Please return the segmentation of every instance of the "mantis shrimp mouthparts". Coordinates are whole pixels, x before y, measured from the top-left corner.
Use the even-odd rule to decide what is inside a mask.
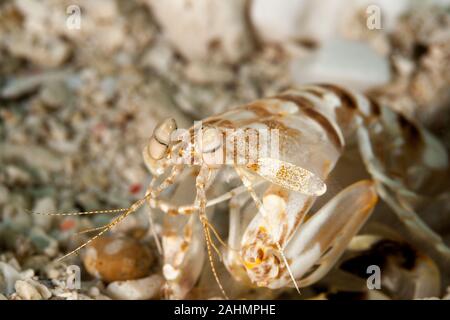
[[[142,206],[148,204],[150,221],[155,210],[163,211],[165,219],[161,239],[155,233],[155,240],[163,256],[163,273],[166,280],[165,293],[168,298],[184,298],[197,282],[207,255],[210,262],[215,279],[223,295],[227,297],[214,264],[213,255],[214,251],[220,255],[225,266],[235,280],[252,285],[274,289],[293,286],[298,290],[319,280],[331,269],[372,213],[379,197],[385,201],[406,227],[444,256],[450,257],[450,251],[439,236],[424,223],[415,211],[414,204],[427,196],[426,183],[448,173],[448,160],[446,151],[433,136],[420,126],[371,98],[334,85],[323,84],[305,86],[244,105],[202,120],[201,124],[180,132],[174,119],[166,119],[157,126],[143,152],[144,161],[153,176],[144,197],[125,209],[86,212],[72,214],[121,213],[104,227],[94,229],[99,231],[95,236],[62,258],[79,251]],[[361,158],[370,178],[354,182],[336,194],[315,213],[309,212],[317,197],[327,193],[326,180],[350,144],[357,144]],[[162,195],[170,186],[182,184],[187,175],[195,173],[195,198],[192,204],[176,205]],[[228,233],[226,242],[222,239],[209,220],[207,209],[225,201],[229,202]],[[215,197],[210,197],[209,192],[225,173],[240,184]],[[213,234],[224,247],[219,251],[213,240]],[[245,133],[243,140],[238,133]]]

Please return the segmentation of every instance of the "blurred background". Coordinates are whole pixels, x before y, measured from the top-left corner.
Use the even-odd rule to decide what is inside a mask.
[[[107,268],[74,257],[67,262],[58,263],[53,260],[85,241],[86,237],[73,237],[76,231],[106,223],[109,216],[86,218],[31,215],[30,212],[82,211],[125,207],[143,195],[150,178],[142,159],[141,152],[157,122],[168,116],[175,117],[180,127],[189,127],[192,122],[259,98],[276,94],[297,84],[313,82],[332,82],[374,95],[385,104],[428,127],[450,150],[450,1],[444,0],[282,0],[0,0],[0,299],[145,299],[158,298],[163,279],[160,274],[160,263],[152,238],[146,239],[147,225],[146,214],[133,215],[116,228],[112,234],[126,234],[129,239],[123,249],[113,257],[104,257]],[[82,265],[82,288],[67,288],[67,264]],[[320,285],[304,296],[325,298],[340,293],[337,279],[334,287],[328,283]],[[401,261],[410,251],[395,243],[384,243],[375,250],[377,254],[388,252]],[[418,298],[412,292],[396,292],[396,279],[388,291],[374,298]],[[292,291],[245,293],[247,297],[292,298]],[[114,281],[141,279],[135,291],[118,288]],[[441,229],[443,236],[450,240],[450,221],[441,217],[433,220]],[[374,293],[355,289],[342,298],[373,298]],[[210,298],[218,294],[200,289],[192,298]],[[442,299],[449,283],[445,280],[433,296]],[[128,269],[123,257],[139,262]],[[99,252],[112,240],[108,238],[100,245]]]

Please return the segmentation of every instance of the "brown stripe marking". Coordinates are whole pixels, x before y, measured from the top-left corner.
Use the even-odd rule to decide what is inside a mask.
[[[381,115],[381,107],[379,103],[373,97],[367,96],[367,98],[369,102],[371,113],[377,117]]]
[[[303,89],[302,87],[302,91],[310,94],[318,98],[323,99],[324,95],[324,93],[314,88],[305,88]]]
[[[285,95],[276,96],[275,98],[285,101],[287,101],[295,103],[299,109],[306,113],[310,117],[320,124],[327,134],[332,142],[333,142],[338,149],[342,149],[343,147],[340,139],[338,134],[333,126],[331,125],[329,120],[323,115],[319,112],[314,109],[314,104],[306,98],[299,96],[284,94]]]
[[[342,103],[343,106],[352,109],[357,109],[358,104],[355,98],[348,92],[344,89],[335,85],[329,84],[319,84],[318,86],[329,90],[336,94],[340,99]]]
[[[244,106],[247,110],[252,112],[259,117],[264,118],[270,117],[275,115],[277,114],[270,111],[266,108],[266,104],[262,101],[257,101],[250,104]]]
[[[231,129],[236,129],[236,127],[233,122],[227,119],[224,119],[217,122],[216,123],[214,127],[219,127]]]
[[[421,142],[422,138],[419,130],[413,122],[406,118],[403,114],[399,113],[397,115],[398,122],[402,130],[404,136],[408,138],[409,139],[411,143],[415,143],[416,144],[420,142]]]

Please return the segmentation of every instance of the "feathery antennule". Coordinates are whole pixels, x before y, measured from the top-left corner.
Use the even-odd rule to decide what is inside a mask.
[[[214,235],[221,245],[225,246],[224,247],[233,251],[239,251],[239,249],[233,248],[228,245],[222,238],[218,233],[214,226],[208,221],[206,221],[207,225],[213,232]]]
[[[220,251],[212,239],[210,232],[210,231],[208,228],[208,237],[211,245],[214,250],[217,254],[219,258],[220,261],[223,261],[223,259],[222,255]],[[208,224],[205,226],[209,228],[209,226]]]
[[[211,238],[208,227],[207,222],[205,222],[205,218],[207,221],[207,219],[204,215],[200,214],[200,219],[202,223],[204,233],[207,246],[207,251],[210,264],[214,277],[225,299],[229,299],[229,298],[224,289],[218,276],[213,260],[213,258],[211,250]]]
[[[208,239],[210,244],[219,257],[220,260],[223,261],[222,255],[220,251],[212,240],[212,238],[209,229],[210,228],[212,227],[210,223],[207,219],[206,217],[201,216],[200,218],[204,228],[204,231],[208,232],[207,233],[207,237]],[[206,237],[206,232],[205,235]],[[216,236],[217,238],[217,235]]]
[[[230,299],[229,298],[224,289],[219,278],[214,264],[211,246],[213,246],[218,253],[218,249],[212,243],[211,236],[209,230],[209,223],[206,214],[206,206],[205,183],[197,183],[197,191],[196,202],[198,206],[200,222],[202,223],[202,228],[204,233],[206,244],[208,257],[213,274],[216,281],[222,294],[226,299]],[[201,176],[203,171],[206,168],[202,167],[199,174],[197,178]],[[211,173],[207,168],[209,177]]]

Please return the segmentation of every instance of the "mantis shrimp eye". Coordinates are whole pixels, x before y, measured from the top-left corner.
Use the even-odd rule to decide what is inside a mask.
[[[215,151],[222,146],[222,137],[220,133],[217,129],[213,128],[208,128],[203,132],[202,141],[202,146],[201,151],[204,153],[210,153]]]
[[[156,160],[162,159],[166,154],[170,145],[171,136],[173,132],[177,129],[177,125],[175,119],[169,118],[159,123],[155,129],[151,138],[148,146],[148,150],[150,157]]]
[[[215,166],[223,164],[223,149],[222,147],[223,143],[222,139],[223,139],[222,135],[218,129],[212,128],[206,128],[203,132],[202,137],[202,141],[201,150],[203,159],[206,164],[210,166]]]

